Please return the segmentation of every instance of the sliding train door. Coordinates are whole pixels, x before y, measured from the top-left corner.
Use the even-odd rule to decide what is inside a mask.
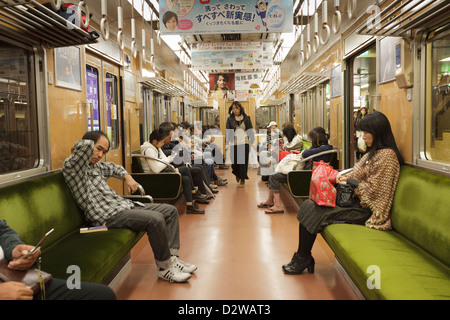
[[[124,165],[122,136],[121,131],[122,102],[119,80],[120,79],[119,66],[90,53],[86,52],[86,92],[88,104],[87,112],[88,116],[88,122],[87,124],[88,130],[100,130],[106,133],[110,141],[110,148],[108,153],[106,154],[105,161],[113,162],[120,165]],[[110,179],[109,184],[118,194],[123,194],[123,182],[117,179]]]
[[[349,108],[346,109],[346,124],[347,122],[346,135],[348,138],[347,147],[348,153],[349,167],[353,167],[356,162],[361,158],[366,150],[358,148],[358,138],[363,134],[358,129],[358,124],[361,118],[366,114],[374,111],[374,99],[376,96],[376,47],[372,46],[361,51],[355,55],[349,58],[348,62],[349,78],[349,99],[348,104]]]

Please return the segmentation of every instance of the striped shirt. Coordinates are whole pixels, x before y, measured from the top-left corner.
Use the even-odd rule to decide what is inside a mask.
[[[104,225],[108,219],[119,212],[133,208],[134,206],[133,202],[124,198],[116,193],[107,183],[108,178],[113,177],[124,180],[124,176],[129,173],[123,167],[110,162],[97,162],[95,165],[90,162],[94,152],[94,142],[91,140],[79,140],[74,144],[73,152],[65,161],[62,169],[65,180],[71,191],[76,202],[83,211],[87,219],[95,226]]]

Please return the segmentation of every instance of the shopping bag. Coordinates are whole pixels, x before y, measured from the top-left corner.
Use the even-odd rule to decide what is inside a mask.
[[[322,161],[318,162],[314,162],[310,185],[309,198],[321,206],[335,207],[336,201],[336,189],[333,184],[335,183],[338,171],[334,170],[331,165]]]
[[[289,152],[287,151],[281,151],[279,154],[279,162],[281,162],[285,156],[286,157],[287,155],[294,154],[300,154],[300,152],[294,151]]]
[[[275,172],[279,172],[287,175],[289,172],[294,170],[296,165],[297,165],[298,161],[302,159],[301,154],[297,153],[290,153],[281,160],[278,164],[275,170]]]

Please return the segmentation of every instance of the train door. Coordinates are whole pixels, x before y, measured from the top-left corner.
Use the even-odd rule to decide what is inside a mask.
[[[358,148],[358,138],[363,134],[357,128],[359,121],[364,115],[373,111],[374,107],[372,98],[376,96],[376,47],[372,46],[364,50],[349,58],[348,62],[349,78],[348,88],[349,92],[349,99],[347,102],[349,107],[345,111],[345,123],[349,123],[346,129],[348,159],[349,167],[353,167],[356,162],[363,156],[364,149]]]
[[[152,107],[152,93],[151,89],[146,87],[142,87],[143,107],[143,117],[144,121],[143,126],[143,137],[140,142],[142,144],[148,139],[152,130],[154,120],[153,119],[152,114],[154,114]]]
[[[101,130],[106,133],[110,141],[110,148],[104,160],[109,161],[120,165],[124,165],[123,152],[123,147],[121,133],[122,100],[119,82],[120,77],[119,66],[111,63],[87,52],[86,55],[86,90],[87,100],[89,104],[88,113],[88,130]],[[111,179],[107,182],[118,194],[123,194],[123,182],[117,179]]]
[[[154,129],[158,127],[162,122],[171,121],[171,109],[172,103],[171,99],[173,98],[164,95],[155,91],[153,93],[153,121]]]

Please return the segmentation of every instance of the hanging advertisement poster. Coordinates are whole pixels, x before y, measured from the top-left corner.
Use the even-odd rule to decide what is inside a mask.
[[[231,42],[209,43],[196,43],[192,44],[191,54],[192,58],[191,67],[197,70],[237,69],[264,69],[272,67],[273,63],[273,44],[270,42]]]
[[[249,97],[249,93],[248,90],[236,90],[235,93],[235,101],[247,101]]]
[[[261,89],[261,74],[259,73],[251,72],[248,72],[244,73],[236,73],[235,76],[235,86],[236,90],[246,90]]]
[[[233,73],[210,73],[209,76],[209,87],[211,91],[217,91],[219,90],[224,91],[228,91],[235,90],[235,77]]]
[[[202,0],[198,1],[190,0],[159,0],[161,25],[160,28],[162,35],[173,34],[203,34],[226,33],[250,33],[281,32],[288,33],[293,32],[293,0],[232,0],[228,1],[218,0]]]

